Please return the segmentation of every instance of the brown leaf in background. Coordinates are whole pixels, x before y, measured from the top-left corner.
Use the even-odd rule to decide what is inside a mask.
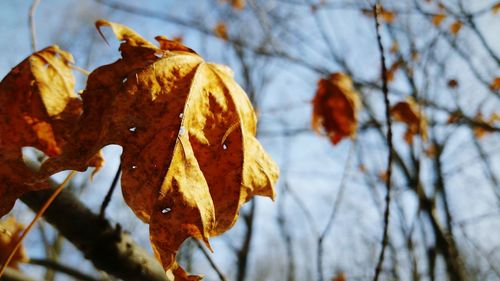
[[[231,4],[231,5],[234,9],[243,10],[246,4],[246,0],[222,0],[222,2],[225,2]]]
[[[16,221],[15,217],[10,217],[5,220],[0,221],[0,265],[7,259],[18,240],[23,232],[24,226]],[[29,259],[25,249],[22,244],[16,251],[13,258],[8,266],[15,269],[19,269],[19,263],[24,263],[29,261]]]
[[[393,11],[387,10],[382,7],[380,11],[380,19],[387,23],[392,23],[395,21],[396,15]],[[361,12],[366,16],[370,17],[374,17],[374,14],[372,9],[362,9]]]
[[[500,122],[500,114],[496,113],[495,112],[490,115],[489,118],[484,118],[483,114],[480,112],[478,112],[475,117],[475,121],[479,123],[483,123],[490,126],[494,126],[496,123]],[[482,138],[488,134],[492,132],[485,127],[477,126],[473,128],[473,132],[476,138]]]
[[[402,59],[398,59],[390,66],[386,73],[387,80],[390,82],[394,80],[395,75],[397,71],[402,65],[404,62]]]
[[[492,81],[490,85],[490,88],[494,91],[500,90],[500,77],[495,77]]]
[[[226,24],[223,22],[218,22],[214,28],[213,33],[214,31],[215,35],[225,40],[228,40],[228,34]]]
[[[90,74],[86,89],[82,94],[84,111],[71,140],[64,148],[60,156],[49,159],[42,167],[42,173],[47,176],[64,169],[84,170],[88,160],[96,151],[109,144],[118,144],[123,147],[122,160],[122,189],[125,200],[138,217],[150,225],[150,237],[155,252],[165,268],[172,270],[179,280],[197,280],[197,276],[188,276],[175,261],[176,252],[185,239],[192,236],[208,243],[208,238],[222,233],[231,227],[237,219],[240,206],[254,195],[275,196],[273,187],[278,175],[278,168],[256,139],[256,117],[251,104],[243,90],[238,86],[227,67],[209,63],[186,47],[182,48],[163,37],[158,37],[161,48],[153,45],[125,26],[101,20],[96,26],[110,26],[119,40],[123,41],[120,47],[122,58],[112,64],[100,67]]]
[[[457,20],[458,21],[453,22],[450,26],[450,31],[453,35],[457,35],[459,31],[460,31],[463,26],[463,24],[462,22]]]
[[[424,141],[427,137],[427,122],[425,117],[421,111],[419,105],[412,99],[410,98],[405,101],[400,102],[396,104],[392,107],[390,112],[395,121],[398,121],[406,124],[407,128],[404,138],[407,143],[412,143],[413,137],[417,134],[421,136]]]
[[[437,14],[433,16],[431,21],[433,25],[437,27],[440,26],[442,22],[443,22],[446,17],[446,15],[444,14]]]
[[[491,10],[494,15],[495,15],[500,12],[500,2],[499,2],[495,4],[491,7]]]
[[[330,138],[333,144],[337,144],[341,140],[346,137],[355,137],[357,128],[357,114],[360,104],[359,98],[353,87],[351,78],[343,73],[332,73],[329,77],[319,80],[316,94],[313,100],[313,107],[312,126],[315,131],[319,132],[323,128]]]
[[[447,86],[452,89],[458,88],[459,84],[459,82],[455,79],[450,79],[449,81],[448,79]]]

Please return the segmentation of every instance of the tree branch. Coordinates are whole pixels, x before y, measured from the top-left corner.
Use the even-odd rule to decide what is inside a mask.
[[[155,258],[135,243],[130,236],[121,231],[120,226],[113,228],[107,220],[102,220],[77,199],[71,192],[63,190],[59,196],[46,211],[44,218],[55,227],[93,263],[95,267],[117,277],[125,280],[160,281],[168,280],[164,270]],[[52,193],[52,189],[40,191],[31,192],[23,196],[21,200],[37,213],[43,204]],[[52,186],[57,185],[51,181]]]

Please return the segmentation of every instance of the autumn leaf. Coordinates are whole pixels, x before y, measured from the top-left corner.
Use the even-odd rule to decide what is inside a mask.
[[[494,91],[500,90],[500,77],[495,77],[491,83],[490,86],[490,88]]]
[[[412,143],[414,135],[420,135],[425,141],[427,137],[427,122],[417,103],[412,99],[410,98],[405,101],[400,102],[396,104],[391,108],[390,112],[395,121],[401,122],[406,124],[407,128],[404,138],[407,143]]]
[[[395,76],[396,73],[398,69],[402,66],[404,62],[402,59],[398,59],[390,66],[386,73],[387,81],[391,82],[392,81],[394,80]]]
[[[319,80],[316,94],[313,100],[313,107],[312,126],[315,131],[320,132],[323,128],[333,144],[336,144],[345,137],[349,137],[353,138],[356,134],[357,126],[357,112],[360,106],[359,98],[353,87],[351,78],[345,74],[337,72],[331,74],[326,78]]]
[[[224,22],[218,22],[214,28],[213,33],[214,31],[215,35],[225,40],[228,40],[229,37],[228,36],[227,28]]]
[[[15,246],[18,240],[22,234],[24,228],[22,224],[18,223],[14,217],[10,217],[5,220],[0,222],[0,264],[2,264],[8,257]],[[25,249],[22,244],[16,251],[13,258],[8,266],[15,269],[19,269],[19,263],[24,263],[29,261],[29,259]]]
[[[208,246],[208,238],[225,232],[235,223],[241,205],[257,194],[274,198],[275,194],[273,186],[278,176],[278,168],[256,139],[256,116],[246,94],[235,82],[231,71],[226,67],[206,62],[192,50],[174,45],[163,37],[159,37],[160,47],[155,46],[127,27],[119,24],[101,20],[96,23],[96,27],[109,26],[122,43],[120,47],[123,57],[114,63],[100,67],[89,75],[86,89],[82,94],[84,110],[70,141],[64,146],[62,155],[48,159],[42,166],[41,174],[45,177],[64,169],[86,170],[88,160],[96,151],[109,144],[117,144],[123,146],[121,187],[125,200],[137,216],[150,225],[150,237],[155,253],[165,268],[173,271],[178,280],[197,280],[198,276],[188,276],[175,260],[175,255],[182,242],[190,236],[204,241]]]
[[[22,147],[34,147],[49,156],[54,156],[59,154],[63,145],[68,139],[71,130],[82,112],[81,101],[74,92],[75,80],[72,73],[71,64],[73,59],[71,55],[55,46],[50,46],[31,55],[10,71],[0,84],[0,210],[0,217],[6,214],[12,207],[17,198],[28,191],[48,188],[43,184],[28,185],[23,183],[32,177],[32,172],[24,163],[22,159]],[[91,158],[93,167],[102,165],[102,159],[98,157]]]
[[[493,126],[497,123],[500,122],[500,114],[496,113],[492,113],[489,117],[490,118],[485,118],[481,112],[478,112],[475,117],[474,120],[478,123],[483,123],[486,125]],[[488,134],[492,132],[485,127],[477,126],[473,128],[473,132],[476,138],[482,138]]]
[[[387,10],[382,7],[381,6],[380,13],[380,19],[387,23],[392,23],[395,21],[396,15],[393,11]],[[363,9],[361,10],[364,15],[370,17],[374,17],[374,14],[372,9]]]
[[[345,273],[343,272],[341,272],[335,276],[330,280],[332,281],[347,281],[347,278]]]
[[[500,2],[499,2],[495,4],[491,7],[491,10],[494,15],[495,15],[500,12]]]
[[[448,79],[447,86],[452,89],[458,88],[459,84],[459,82],[455,79],[450,79],[449,81]]]
[[[453,35],[457,35],[459,31],[460,31],[463,26],[463,24],[462,22],[457,20],[458,21],[453,22],[450,26],[450,31]]]
[[[440,26],[442,22],[443,22],[446,17],[446,15],[444,14],[437,14],[433,16],[431,21],[433,25],[437,27]]]
[[[222,0],[222,2],[225,2],[231,4],[231,6],[235,9],[240,10],[244,9],[245,5],[246,5],[246,1],[244,0]]]

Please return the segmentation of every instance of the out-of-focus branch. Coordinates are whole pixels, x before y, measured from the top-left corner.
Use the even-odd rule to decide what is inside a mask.
[[[21,272],[10,268],[7,268],[4,273],[0,278],[0,281],[35,281],[35,280]]]
[[[378,281],[379,276],[382,269],[386,247],[388,243],[388,230],[390,213],[391,193],[391,182],[393,155],[392,126],[391,122],[388,83],[387,70],[383,44],[382,43],[380,28],[380,18],[379,18],[382,7],[380,1],[378,0],[373,8],[377,41],[380,54],[382,81],[382,90],[384,97],[385,115],[387,130],[387,136],[386,138],[389,152],[388,153],[386,188],[386,191],[384,217],[383,236],[381,244],[381,251],[377,263],[373,280]]]
[[[121,231],[120,227],[113,228],[108,221],[102,220],[78,200],[71,192],[64,190],[46,211],[44,218],[55,227],[73,244],[99,269],[124,280],[140,280],[163,281],[168,280],[164,270],[156,259],[135,243],[130,236]],[[52,194],[52,189],[27,193],[20,199],[36,212]],[[50,182],[53,186],[57,184]]]
[[[65,265],[52,260],[44,259],[39,259],[31,258],[29,262],[30,264],[37,265],[52,269],[52,270],[67,274],[68,276],[72,276],[78,280],[87,281],[97,281],[101,280],[86,274],[79,271],[74,268]]]

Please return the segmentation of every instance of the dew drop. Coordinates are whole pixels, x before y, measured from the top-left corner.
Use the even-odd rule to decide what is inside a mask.
[[[185,132],[185,127],[183,126],[181,126],[179,130],[179,136],[182,136]]]
[[[183,116],[183,113],[180,113],[179,115],[179,119],[180,117],[182,120]]]
[[[128,129],[130,130],[128,131],[132,132],[136,132],[137,128],[136,127],[132,127]]]
[[[135,165],[134,165],[130,168],[135,169],[138,167]]]
[[[122,83],[125,83],[128,79],[126,76],[122,81]]]
[[[161,212],[163,214],[169,213],[172,209],[167,207],[167,208],[162,209]]]
[[[222,146],[223,150],[227,150],[227,148],[228,148],[226,144],[223,144]]]

